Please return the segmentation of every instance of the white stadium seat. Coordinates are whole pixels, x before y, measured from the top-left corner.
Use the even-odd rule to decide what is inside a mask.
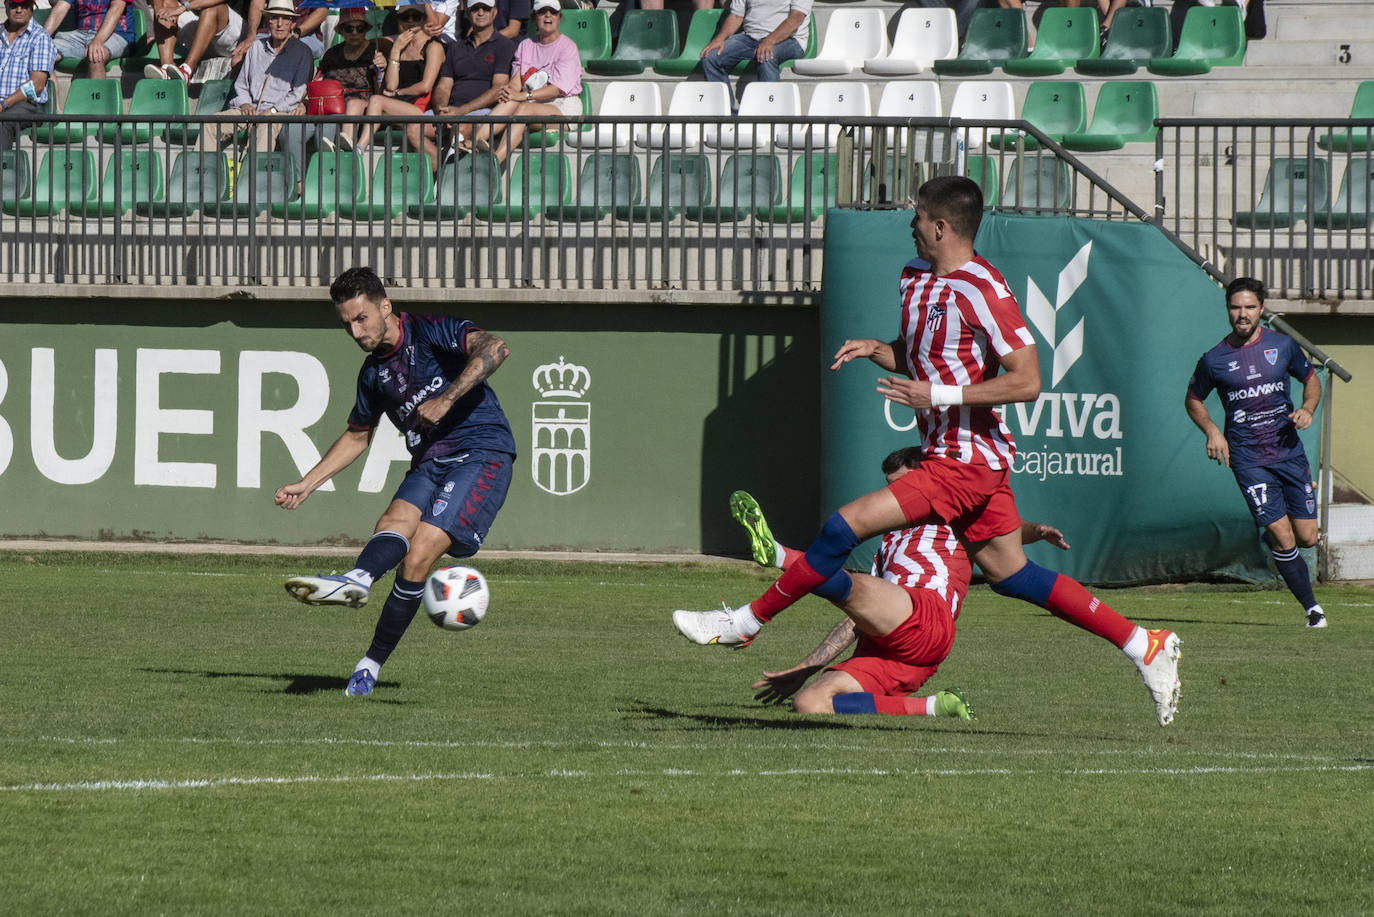
[[[794,60],[795,73],[808,76],[842,76],[862,67],[866,60],[884,55],[887,51],[886,17],[880,8],[862,8],[853,10],[838,10],[831,13],[821,46],[815,58]]]
[[[606,84],[597,115],[629,121],[662,115],[662,98],[658,83],[649,81],[611,81]],[[629,149],[635,131],[643,132],[645,125],[615,124],[599,124],[586,131],[571,131],[566,136],[569,143],[577,147],[604,149]]]
[[[705,138],[707,146],[724,149],[757,147],[766,149],[773,146],[775,134],[787,134],[787,125],[754,124],[749,122],[758,117],[788,117],[801,119],[802,109],[798,84],[790,82],[753,82],[746,86],[740,100],[737,123],[722,126],[716,131],[708,131]]]
[[[731,113],[730,87],[724,83],[705,81],[684,81],[677,84],[670,99],[666,115],[670,117],[696,117],[729,119]],[[642,148],[657,149],[663,147],[666,139],[666,148],[678,150],[699,150],[706,132],[715,130],[714,126],[694,124],[650,125],[646,131],[643,124],[635,130],[635,143]]]
[[[970,120],[1015,120],[1016,114],[1012,84],[1004,81],[966,81],[959,84],[950,108],[949,117]],[[965,146],[969,151],[983,147],[984,135],[988,132],[981,128],[965,130]]]
[[[871,104],[868,86],[864,83],[843,81],[828,81],[815,85],[807,111],[807,118],[819,121],[832,121],[868,117],[871,113]],[[783,127],[779,129],[776,140],[778,146],[790,149],[810,149],[818,151],[834,149],[841,129],[838,124],[814,124],[809,127],[793,127],[789,134]]]
[[[931,68],[935,61],[957,57],[959,49],[957,23],[954,11],[950,9],[932,9],[912,8],[901,11],[889,54],[875,55],[863,63],[863,71],[876,76],[896,76],[917,74]]]

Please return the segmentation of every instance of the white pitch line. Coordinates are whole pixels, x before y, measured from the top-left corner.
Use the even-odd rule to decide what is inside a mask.
[[[65,783],[37,783],[0,786],[0,792],[39,792],[43,793],[198,790],[231,787],[279,787],[365,783],[409,783],[483,780],[608,779],[665,777],[719,779],[723,776],[782,777],[925,777],[934,776],[964,778],[983,777],[1053,777],[1142,776],[1217,776],[1290,773],[1359,772],[1374,770],[1374,764],[1306,767],[1214,767],[1115,769],[1019,770],[1002,768],[951,769],[859,769],[829,768],[746,771],[735,769],[723,773],[674,768],[655,771],[619,770],[605,773],[558,769],[535,774],[448,773],[321,776],[317,775],[206,778],[178,780],[149,779],[80,781]]]

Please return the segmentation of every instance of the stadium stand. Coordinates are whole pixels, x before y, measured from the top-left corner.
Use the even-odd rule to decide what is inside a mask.
[[[1239,66],[1243,63],[1246,47],[1243,14],[1238,7],[1199,7],[1190,8],[1187,12],[1176,51],[1172,56],[1152,58],[1147,66],[1151,73],[1166,76],[1193,76],[1207,73],[1215,66]]]
[[[795,73],[806,76],[845,76],[863,67],[866,61],[884,56],[888,51],[885,13],[880,8],[859,8],[831,13],[821,45],[815,57],[794,62]]]
[[[1086,95],[1082,84],[1075,81],[1041,81],[1032,84],[1027,90],[1021,110],[1021,119],[1030,123],[1057,142],[1062,142],[1065,135],[1083,133],[1087,124],[1087,110]],[[1038,148],[1039,144],[1034,136],[1021,132],[1010,132],[988,138],[991,147],[1015,149],[1016,145],[1029,150]]]
[[[156,151],[144,150],[122,150],[108,159],[100,182],[97,209],[98,214],[103,217],[111,217],[121,215],[134,207],[137,202],[156,202],[164,197],[164,175],[161,157]]]
[[[701,52],[714,36],[724,13],[723,9],[695,10],[690,20],[680,53],[675,57],[655,62],[653,68],[657,74],[668,76],[685,76],[692,73],[700,73],[700,62]]]
[[[597,113],[599,117],[620,119],[615,123],[602,123],[591,125],[588,131],[570,133],[569,140],[572,145],[585,148],[625,150],[629,148],[634,137],[633,122],[637,119],[660,116],[663,108],[661,91],[658,82],[642,81],[615,81],[605,87]]]
[[[1287,157],[1276,157],[1272,161],[1257,203],[1252,211],[1235,211],[1234,220],[1237,227],[1248,229],[1265,229],[1289,227],[1307,218],[1309,203],[1316,213],[1330,212],[1329,194],[1330,190],[1328,166],[1324,160],[1305,161]]]
[[[611,76],[626,76],[642,73],[659,62],[677,57],[679,53],[679,43],[676,13],[670,10],[637,10],[626,14],[612,54],[608,57],[590,58],[583,63],[586,73]]]
[[[1345,152],[1366,151],[1374,147],[1374,132],[1367,129],[1324,133],[1317,138],[1318,147],[1325,151],[1341,151]],[[1349,117],[1353,119],[1374,119],[1374,79],[1359,83],[1350,107]]]
[[[1001,66],[1008,75],[1036,77],[1061,74],[1081,60],[1096,58],[1100,52],[1100,34],[1097,11],[1090,8],[1052,8],[1044,10],[1036,35],[1035,44],[1027,57],[1007,60]]]
[[[1159,114],[1158,96],[1155,85],[1149,82],[1109,82],[1102,85],[1096,101],[1091,122],[1086,130],[1065,135],[1061,141],[1066,148],[1077,151],[1105,151],[1122,149],[1127,143],[1154,141],[1157,131],[1154,122]]]
[[[1093,76],[1116,76],[1132,74],[1152,61],[1166,57],[1172,49],[1172,41],[1167,10],[1159,7],[1143,8],[1132,7],[1120,10],[1114,17],[1100,55],[1081,59],[1074,65],[1077,73]]]
[[[900,11],[891,43],[891,49],[887,54],[864,61],[863,70],[872,76],[887,77],[919,74],[931,68],[936,61],[951,59],[957,56],[959,48],[957,23],[953,9],[939,9],[909,8]]]
[[[1020,9],[982,9],[975,12],[958,56],[952,59],[935,61],[933,69],[939,76],[967,76],[988,74],[1008,60],[1027,57],[1027,31],[1025,15]]]

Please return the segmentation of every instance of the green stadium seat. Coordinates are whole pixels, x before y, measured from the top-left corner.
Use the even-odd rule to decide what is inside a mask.
[[[229,99],[233,92],[233,81],[228,79],[207,80],[201,85],[199,94],[195,101],[193,112],[199,115],[216,114],[227,109]],[[191,145],[197,142],[203,124],[170,124],[165,134],[169,143]],[[152,80],[156,83],[173,81]]]
[[[294,161],[289,153],[280,151],[252,152],[240,161],[228,162],[229,192],[225,200],[203,204],[203,211],[223,217],[243,216],[252,217],[270,208],[277,208],[296,197],[297,174]]]
[[[836,203],[838,184],[838,155],[817,152],[804,154],[793,163],[788,182],[786,198],[778,205],[760,207],[757,212],[759,219],[774,222],[811,222],[818,218],[828,206]]]
[[[140,79],[135,85],[128,112],[130,116],[176,118],[190,114],[189,101],[186,82],[179,80]],[[166,125],[155,122],[138,122],[140,123],[108,124],[103,126],[101,136],[107,142],[113,142],[117,134],[126,143],[147,143],[153,134],[154,127],[160,135]]]
[[[1021,119],[1032,124],[1054,141],[1061,143],[1065,135],[1084,132],[1087,125],[1087,106],[1085,92],[1081,83],[1074,81],[1037,81],[1028,88],[1021,114]],[[988,145],[995,148],[1014,149],[1019,145],[1023,149],[1031,150],[1039,148],[1039,142],[1031,135],[1018,132],[1006,132],[988,137]]]
[[[518,154],[510,167],[508,196],[504,202],[494,202],[487,208],[473,208],[476,215],[483,220],[516,222],[540,216],[546,208],[572,204],[573,180],[569,158],[561,153],[546,151],[531,151]]]
[[[867,164],[863,177],[862,189],[863,201],[872,204],[886,204],[901,201],[914,201],[916,190],[922,182],[922,164],[906,152],[889,151],[885,155],[879,175],[879,165],[870,160]],[[874,188],[875,177],[878,184]]]
[[[1173,46],[1167,10],[1162,7],[1141,8],[1127,7],[1118,10],[1113,19],[1106,42],[1099,56],[1080,59],[1075,65],[1075,70],[1081,74],[1099,76],[1130,74],[1154,60],[1168,56]]]
[[[593,58],[585,62],[584,69],[593,74],[619,76],[639,74],[660,61],[676,57],[679,52],[679,43],[676,12],[671,10],[648,10],[634,9],[626,13],[614,51],[609,58]]]
[[[712,179],[710,163],[705,153],[670,151],[656,157],[650,167],[649,178],[645,191],[646,203],[638,206],[618,207],[615,211],[619,217],[639,221],[658,221],[672,219],[685,212],[697,213],[712,202]]]
[[[1000,202],[1000,178],[997,159],[993,156],[977,154],[969,154],[965,161],[965,175],[978,184],[984,195],[984,206],[989,208],[998,206]]]
[[[342,218],[365,220],[379,220],[396,217],[413,206],[433,203],[435,191],[434,173],[429,157],[423,153],[414,152],[406,153],[393,152],[378,157],[373,170],[369,196],[360,202],[348,197],[339,201],[338,212]]]
[[[139,215],[161,217],[180,217],[192,215],[203,206],[216,204],[226,198],[228,189],[227,161],[224,153],[184,150],[177,153],[173,161],[171,174],[167,180],[163,196],[159,199],[134,201],[134,209]]]
[[[640,169],[637,155],[625,153],[596,152],[587,157],[581,168],[575,200],[572,204],[549,207],[544,211],[547,217],[564,221],[595,222],[618,210],[639,205],[642,200]]]
[[[1244,61],[1246,42],[1243,11],[1238,7],[1198,7],[1187,9],[1176,52],[1172,56],[1151,59],[1147,67],[1152,73],[1168,76],[1204,75],[1215,66],[1241,66]]]
[[[1132,142],[1154,142],[1158,130],[1154,122],[1159,115],[1157,94],[1154,84],[1149,82],[1123,82],[1110,81],[1102,83],[1088,130],[1084,132],[1065,135],[1061,142],[1068,149],[1079,151],[1105,151],[1119,149]]]
[[[957,58],[934,61],[933,68],[936,74],[943,76],[963,76],[987,74],[1007,61],[1027,57],[1027,36],[1025,14],[1022,9],[986,9],[975,10],[966,33],[963,46]]]
[[[94,215],[97,207],[98,169],[94,151],[75,148],[60,147],[45,152],[40,162],[36,179],[30,184],[29,195],[3,201],[4,213],[21,216],[47,216],[69,209],[77,216]]]
[[[433,201],[410,205],[406,212],[413,217],[427,219],[461,219],[476,209],[489,209],[492,205],[501,201],[501,166],[493,154],[474,153],[449,162],[441,167],[437,190]]]
[[[1268,172],[1258,201],[1253,211],[1236,211],[1233,221],[1237,228],[1258,230],[1290,227],[1306,218],[1309,200],[1315,214],[1331,212],[1329,194],[1330,188],[1327,160],[1283,157],[1274,157]]]
[[[14,149],[0,151],[0,201],[7,205],[13,204],[31,195],[31,165],[27,152]]]
[[[1049,8],[1044,10],[1037,33],[1034,47],[1026,57],[1006,60],[1002,66],[1005,73],[1021,76],[1045,76],[1063,73],[1079,60],[1098,57],[1100,52],[1100,31],[1097,10],[1084,8]]]
[[[604,10],[563,9],[559,31],[574,41],[578,48],[580,60],[585,65],[590,60],[610,57],[612,50],[612,37],[608,13]],[[531,38],[537,31],[536,25],[532,17],[527,28]]]
[[[351,203],[356,210],[366,201],[367,188],[364,165],[359,155],[351,151],[323,151],[312,156],[306,167],[301,196],[297,199],[275,202],[271,206],[272,216],[293,219],[319,219],[331,215],[345,202]]]
[[[1371,204],[1374,200],[1374,159],[1362,157],[1350,161],[1343,176],[1335,203],[1329,210],[1321,207],[1315,208],[1314,223],[1324,228],[1341,230],[1356,229],[1367,229],[1374,220]]]
[[[1049,154],[1014,158],[1008,170],[1005,189],[1000,206],[1012,209],[1041,210],[1068,210],[1072,208],[1073,195],[1072,174],[1067,162]]]
[[[694,220],[727,222],[747,219],[761,209],[772,209],[782,203],[783,185],[781,168],[778,158],[769,152],[749,151],[729,155],[722,164],[717,187],[716,204],[685,212],[686,218]]]
[[[160,201],[164,195],[164,177],[162,159],[159,153],[146,149],[134,150],[123,150],[109,157],[100,183],[98,207],[98,214],[103,217],[119,216],[133,208],[136,203]]]
[[[122,97],[119,80],[115,78],[96,79],[86,78],[73,78],[70,83],[62,109],[62,114],[116,117],[122,113]],[[101,128],[99,123],[72,124],[60,122],[50,122],[34,126],[34,136],[41,143],[79,143],[83,137],[99,135]]]
[[[681,51],[677,56],[657,61],[652,68],[659,74],[667,76],[684,76],[700,71],[700,56],[702,51],[715,35],[725,11],[721,9],[694,10],[690,20]]]
[[[1348,131],[1335,131],[1321,135],[1316,142],[1322,150],[1345,152],[1363,152],[1374,148],[1374,127],[1353,128]],[[1353,119],[1367,119],[1374,120],[1374,79],[1359,83],[1353,100],[1349,117]]]

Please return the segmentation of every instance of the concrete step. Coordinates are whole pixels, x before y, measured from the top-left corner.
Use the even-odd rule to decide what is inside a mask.
[[[1366,79],[1374,68],[1374,32],[1368,36],[1309,37],[1297,40],[1251,42],[1246,50],[1245,68],[1340,66],[1349,68],[1352,80]],[[1253,74],[1262,79],[1264,74]]]
[[[1347,8],[1325,8],[1318,4],[1312,4],[1307,9],[1284,9],[1275,15],[1272,11],[1267,15],[1269,26],[1268,34],[1264,40],[1250,44],[1250,49],[1255,49],[1272,41],[1287,42],[1329,39],[1344,41],[1363,41],[1374,40],[1374,18],[1357,14]]]
[[[1327,574],[1329,579],[1344,581],[1374,579],[1374,506],[1363,504],[1332,504],[1328,511],[1328,541]]]

